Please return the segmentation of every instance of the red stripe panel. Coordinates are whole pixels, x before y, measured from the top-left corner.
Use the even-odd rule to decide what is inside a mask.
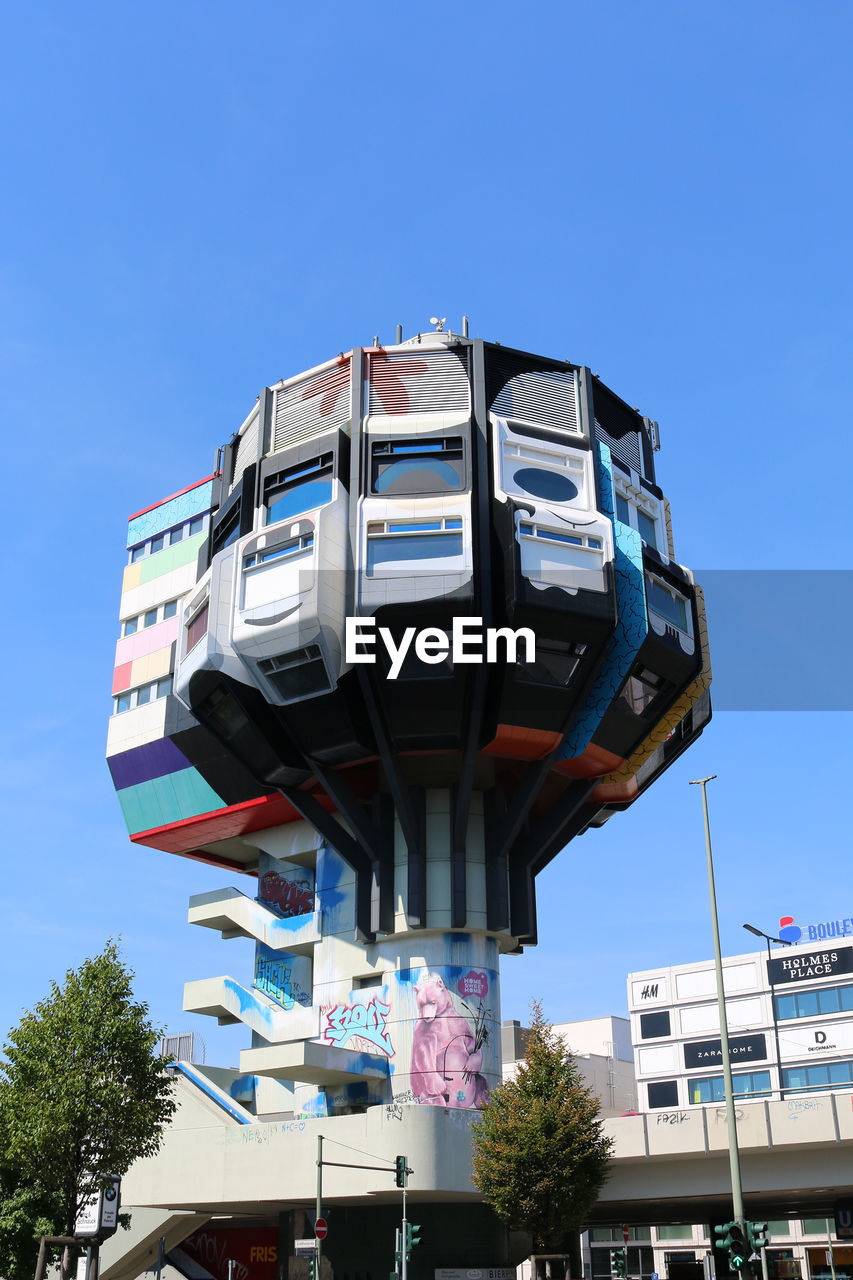
[[[128,662],[114,667],[114,673],[112,691],[114,695],[124,691],[130,687],[132,662]]]
[[[155,848],[166,852],[199,856],[202,861],[205,855],[199,855],[197,847],[298,820],[302,817],[282,795],[265,796],[131,835],[132,842]],[[320,805],[328,811],[335,809],[333,803],[324,795],[317,795],[316,799]]]

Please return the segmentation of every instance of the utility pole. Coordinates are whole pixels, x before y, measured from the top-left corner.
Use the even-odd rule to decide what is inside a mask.
[[[407,1280],[407,1263],[408,1245],[406,1195],[406,1187],[404,1183],[402,1191],[402,1239],[401,1280]]]
[[[746,1226],[744,1212],[731,1065],[729,1053],[729,1043],[718,917],[706,785],[717,776],[712,774],[706,778],[692,781],[689,785],[701,785],[702,797],[710,904],[714,949],[724,1086],[731,1184],[734,1217],[746,1240]],[[744,1265],[739,1271],[744,1280],[749,1280],[749,1271],[744,1259]]]
[[[316,1197],[315,1235],[316,1280],[321,1280],[322,1241],[316,1234],[316,1222],[323,1218],[322,1203],[322,1181],[323,1159],[323,1136],[318,1134],[317,1176]]]

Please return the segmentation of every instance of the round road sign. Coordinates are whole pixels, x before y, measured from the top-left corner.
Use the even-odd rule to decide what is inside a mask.
[[[325,1239],[328,1233],[328,1225],[326,1219],[321,1217],[316,1220],[315,1227],[315,1237],[320,1240]]]
[[[623,1240],[627,1245],[629,1238],[629,1230],[627,1224],[623,1224],[622,1231],[623,1236]]]

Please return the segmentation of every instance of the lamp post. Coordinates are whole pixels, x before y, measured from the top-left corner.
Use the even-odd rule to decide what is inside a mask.
[[[770,989],[771,1006],[779,1087],[779,1096],[781,1101],[784,1097],[781,1072],[782,1070],[777,1018],[775,1003],[775,996],[769,970],[770,950],[770,943],[775,942],[782,946],[788,946],[792,944],[772,935],[768,935],[763,931],[749,924],[744,924],[743,928],[756,936],[764,938],[767,944],[768,964],[768,982]]]
[[[710,904],[714,949],[725,1101],[731,1184],[734,1217],[746,1240],[746,1231],[734,1101],[732,1072],[729,1051],[729,1044],[716,895],[706,787],[716,775],[692,781],[688,785],[701,785],[702,797]],[[740,1275],[746,1280],[749,1274],[745,1263]]]

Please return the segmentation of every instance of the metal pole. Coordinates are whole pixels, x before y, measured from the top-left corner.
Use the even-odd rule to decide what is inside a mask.
[[[770,990],[770,997],[776,1054],[776,1064],[779,1087],[779,1099],[784,1100],[784,1093],[782,1087],[782,1071],[781,1054],[775,1000],[775,993],[770,979],[769,964],[771,957],[770,938],[767,936],[768,972],[768,983]]]
[[[402,1195],[402,1202],[403,1214],[402,1219],[401,1280],[407,1280],[407,1222],[406,1199],[406,1188],[404,1184]]]
[[[161,1236],[158,1241],[158,1251],[156,1267],[156,1280],[161,1280],[161,1276],[164,1258],[164,1254],[165,1238]]]
[[[322,1218],[322,1173],[323,1163],[322,1152],[323,1136],[318,1134],[317,1179],[315,1228],[316,1280],[321,1280],[322,1241],[316,1235],[316,1221]]]
[[[828,1251],[832,1280],[837,1280],[836,1275],[832,1237],[832,1225],[831,1220],[827,1218],[825,1221],[826,1225],[828,1244]]]
[[[762,1272],[762,1280],[769,1280],[769,1274],[767,1257],[766,1246],[760,1249],[760,1256]]]
[[[716,775],[694,781],[689,785],[701,785],[702,796],[710,903],[714,946],[717,994],[720,1028],[730,1170],[734,1216],[746,1239],[746,1232],[734,1102],[733,1083],[730,1057],[721,950],[706,787],[708,782],[714,779]],[[745,1264],[740,1273],[747,1280],[749,1272]]]

